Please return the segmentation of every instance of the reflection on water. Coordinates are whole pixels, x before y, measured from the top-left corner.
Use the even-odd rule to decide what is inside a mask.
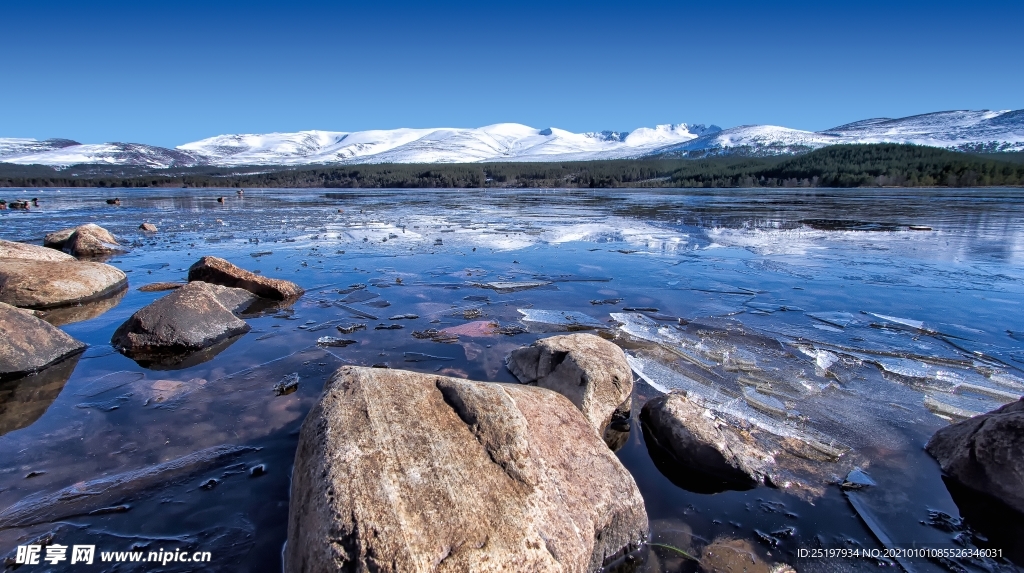
[[[836,484],[854,466],[865,468],[879,485],[863,491],[858,504],[896,542],[949,546],[957,534],[937,514],[959,519],[960,511],[922,445],[935,430],[964,414],[991,408],[1023,392],[1024,193],[1014,190],[812,190],[699,191],[247,190],[243,197],[222,191],[118,190],[122,206],[108,206],[101,190],[39,190],[40,209],[0,215],[0,238],[38,242],[50,231],[93,221],[117,234],[132,251],[108,261],[127,273],[132,288],[110,309],[62,324],[68,333],[92,345],[33,420],[21,417],[0,439],[0,513],[24,499],[119,475],[134,475],[214,447],[261,448],[103,500],[109,511],[0,530],[0,555],[28,539],[50,535],[64,544],[93,543],[111,548],[199,546],[231,558],[216,565],[226,570],[278,570],[287,514],[288,479],[299,425],[331,372],[342,364],[379,365],[494,381],[514,381],[503,365],[508,351],[556,331],[598,331],[625,347],[639,376],[631,417],[606,437],[637,480],[651,516],[653,543],[640,568],[648,571],[693,570],[694,562],[668,546],[705,560],[726,554],[794,564],[801,571],[833,571],[840,563],[797,558],[798,548],[881,546]],[[108,346],[113,331],[137,309],[168,293],[138,291],[144,284],[185,280],[188,266],[203,255],[218,255],[254,272],[295,281],[308,292],[290,308],[267,308],[246,317],[253,331],[199,359],[168,370],[134,363]],[[783,469],[807,487],[701,493],[649,450],[636,417],[645,401],[670,388],[686,388],[717,412],[810,447]],[[274,392],[281,380],[299,381],[294,393]],[[840,460],[800,466],[808,456],[829,459],[836,450]],[[161,231],[145,235],[136,228],[146,220]],[[943,570],[942,564],[922,562],[919,571]],[[863,559],[845,565],[878,565]],[[986,563],[991,571],[1011,565]]]
[[[58,396],[77,365],[81,354],[75,354],[37,373],[15,379],[0,381],[0,435],[30,426],[44,414]]]

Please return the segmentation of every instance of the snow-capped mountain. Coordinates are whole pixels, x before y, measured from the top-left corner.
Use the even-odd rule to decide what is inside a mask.
[[[206,158],[178,150],[142,144],[126,143],[84,144],[64,139],[52,139],[41,141],[29,139],[0,138],[0,162],[57,166],[88,164],[128,165],[155,168],[183,167],[207,164]]]
[[[687,141],[721,129],[713,126],[678,124],[639,129],[630,133],[605,132],[595,133],[575,133],[555,128],[537,129],[516,123],[504,123],[473,129],[452,128],[376,130],[356,132],[335,132],[313,131],[256,135],[231,135],[219,136],[179,146],[179,150],[209,157],[211,163],[218,165],[282,165],[356,163],[442,163],[496,161],[550,161],[608,159],[641,156],[666,146]]]
[[[951,111],[926,114],[896,119],[882,118],[864,120],[817,132],[805,131],[770,125],[739,126],[703,136],[687,142],[663,148],[658,154],[663,156],[698,157],[721,155],[740,155],[763,156],[801,153],[836,144],[905,143],[943,148],[960,151],[987,152],[1024,151],[1024,110],[1010,111],[985,111]]]
[[[83,144],[69,140],[0,139],[0,162],[60,166],[79,164],[129,165],[156,168],[202,166],[289,166],[376,163],[459,163],[509,161],[572,161],[648,157],[699,157],[719,155],[766,155],[797,154],[840,143],[908,143],[975,152],[1024,151],[1024,110],[1012,111],[948,111],[895,119],[881,118],[860,121],[817,132],[766,125],[741,126],[723,130],[713,125],[670,124],[624,132],[597,132],[575,133],[555,128],[538,129],[521,124],[506,123],[474,128],[400,129],[351,132],[309,131],[286,133],[219,135],[171,149],[132,143]]]

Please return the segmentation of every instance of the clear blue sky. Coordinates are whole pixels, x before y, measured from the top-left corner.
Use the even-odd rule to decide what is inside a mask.
[[[493,2],[239,2],[118,2],[1,0],[0,5],[0,137],[71,138],[82,142],[125,141],[171,146],[222,133],[415,127],[473,127],[506,121],[573,130],[625,130],[669,122],[714,123],[724,127],[760,122],[816,130],[867,117],[894,117],[950,109],[1024,109],[1024,2],[758,2],[726,1],[523,3]]]

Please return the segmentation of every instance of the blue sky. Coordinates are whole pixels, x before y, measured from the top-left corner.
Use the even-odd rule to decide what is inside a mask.
[[[0,137],[65,137],[84,142],[127,141],[171,146],[218,134],[319,129],[345,131],[407,127],[473,127],[507,121],[579,131],[626,130],[667,122],[712,123],[725,127],[757,122],[817,130],[868,117],[895,117],[949,109],[1024,109],[1024,57],[1020,42],[1024,2],[695,2],[439,2],[143,2],[1,1],[0,8]]]

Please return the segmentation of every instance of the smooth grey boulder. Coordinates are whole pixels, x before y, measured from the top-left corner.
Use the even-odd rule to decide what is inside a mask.
[[[85,262],[74,260],[53,261],[21,259],[2,259],[0,263],[0,302],[24,308],[45,309],[71,305],[100,299],[115,294],[127,287],[127,277],[123,272],[112,266],[96,262]]]
[[[191,266],[188,273],[188,281],[200,281],[230,287],[244,289],[262,298],[278,301],[295,299],[303,294],[304,290],[296,284],[289,281],[264,277],[238,267],[223,259],[211,256],[205,256]]]
[[[532,386],[478,382],[407,371],[346,366],[338,370],[326,384],[322,397],[303,423],[293,471],[285,570],[292,573],[322,571],[449,572],[473,571],[572,572],[599,571],[603,565],[644,542],[649,528],[643,500],[632,477],[573,404],[558,393]]]
[[[938,461],[942,470],[951,478],[968,489],[990,496],[1024,515],[1024,398],[1018,401],[1003,406],[991,412],[942,428],[935,433],[926,445],[926,451]]]
[[[76,257],[102,257],[125,252],[124,248],[120,246],[116,238],[107,230],[93,223],[89,223],[70,229],[66,229],[45,235],[44,246],[64,251]]]
[[[250,293],[241,289],[236,289],[200,282],[192,282],[157,300],[136,312],[115,331],[110,343],[135,361],[172,364],[181,360],[188,355],[208,348],[250,330],[250,326],[234,314],[250,305],[256,298]]]
[[[38,261],[48,261],[52,262],[76,260],[70,255],[53,249],[30,244],[10,241],[0,239],[0,260],[5,259],[20,259]]]
[[[31,312],[0,302],[0,330],[3,334],[0,338],[0,380],[14,378],[38,371],[65,358],[80,353],[86,348],[85,344],[73,338],[59,329],[38,318]]]
[[[577,406],[594,428],[600,433],[608,426],[616,409],[629,400],[633,386],[633,374],[622,349],[613,343],[592,334],[579,333],[546,338],[534,342],[531,346],[518,349],[510,353],[506,361],[507,367],[521,382],[532,384],[558,392],[566,397]]]
[[[673,458],[679,467],[692,471],[695,476],[682,476],[696,482],[706,478],[716,483],[707,483],[713,489],[749,489],[769,480],[774,460],[772,453],[763,449],[755,438],[746,430],[728,422],[682,393],[670,393],[648,401],[641,410],[640,418],[650,446],[654,445]]]

